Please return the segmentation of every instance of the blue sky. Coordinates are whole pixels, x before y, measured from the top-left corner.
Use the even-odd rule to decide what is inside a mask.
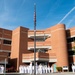
[[[19,26],[27,27],[28,28],[32,30],[33,28],[34,30],[34,21],[33,23],[34,19],[33,21],[34,15],[34,3],[36,3],[36,10],[37,14],[36,12],[37,18],[36,16],[37,22],[36,30],[37,29],[45,29],[49,27],[53,26],[59,23],[67,13],[71,11],[75,6],[75,0],[0,0],[0,27],[3,28],[4,28],[12,30],[18,27]],[[67,24],[66,25],[67,28],[74,27],[75,25],[75,8],[61,23]]]

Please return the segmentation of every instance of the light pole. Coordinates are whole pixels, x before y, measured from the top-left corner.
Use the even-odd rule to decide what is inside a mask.
[[[34,4],[34,75],[36,75],[36,4]]]

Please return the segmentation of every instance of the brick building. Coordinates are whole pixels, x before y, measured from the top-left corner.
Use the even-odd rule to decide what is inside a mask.
[[[69,66],[70,67],[74,62],[75,64],[75,52],[73,47],[75,46],[75,27],[68,29],[67,30],[64,24],[58,24],[56,25],[44,30],[36,30],[36,62],[39,64],[48,65],[49,63],[49,65],[54,67],[57,66],[61,66],[61,67],[65,66]],[[30,30],[27,28],[23,27],[19,27],[14,30],[9,30],[1,28],[0,29],[0,64],[4,64],[5,62],[5,59],[7,59],[7,62],[6,63],[9,64],[10,63],[18,70],[19,65],[28,65],[29,63],[34,61],[34,30]]]

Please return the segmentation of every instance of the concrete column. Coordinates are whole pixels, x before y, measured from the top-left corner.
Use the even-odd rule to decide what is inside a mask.
[[[18,70],[19,66],[22,65],[22,54],[27,52],[27,49],[28,45],[27,47],[28,43],[27,45],[28,37],[28,29],[23,27],[18,27],[17,29],[13,30],[12,35],[12,41],[11,54],[11,59],[14,61],[12,61],[16,69]]]
[[[51,38],[52,50],[54,50],[56,53],[57,61],[56,65],[57,63],[57,66],[62,66],[60,67],[64,66],[68,66],[69,62],[68,64],[68,57],[67,44],[66,32],[65,25],[63,24],[59,24],[57,25],[52,27],[51,30]]]

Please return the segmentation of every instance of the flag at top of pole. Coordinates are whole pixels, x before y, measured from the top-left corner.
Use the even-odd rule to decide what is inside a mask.
[[[34,2],[34,25],[36,25],[36,4]]]

